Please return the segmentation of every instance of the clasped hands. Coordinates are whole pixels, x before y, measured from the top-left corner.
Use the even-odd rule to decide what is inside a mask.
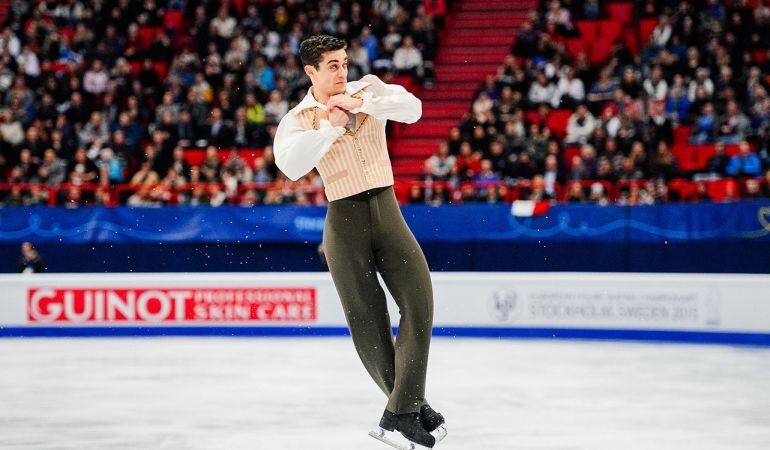
[[[330,97],[326,104],[329,115],[329,121],[334,126],[346,126],[349,120],[348,111],[359,108],[363,105],[363,100],[359,98],[355,98],[345,94],[338,94]]]

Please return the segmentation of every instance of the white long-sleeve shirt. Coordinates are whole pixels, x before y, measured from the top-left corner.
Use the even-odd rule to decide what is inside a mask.
[[[551,82],[544,86],[536,82],[531,85],[528,95],[528,99],[533,103],[547,103],[553,99],[555,90],[555,87]]]
[[[560,79],[556,87],[555,94],[551,103],[555,108],[559,106],[561,97],[566,94],[577,101],[582,101],[585,97],[585,92],[584,85],[581,79],[577,78],[573,78],[571,81],[565,76]]]
[[[567,131],[567,135],[564,142],[572,143],[575,142],[584,144],[593,132],[596,126],[596,121],[592,114],[587,113],[584,119],[585,119],[582,125],[578,124],[579,117],[578,113],[573,113],[568,121]]]
[[[423,63],[423,58],[420,50],[414,47],[410,48],[402,47],[394,51],[393,62],[394,67],[401,70],[405,70],[421,66]]]
[[[103,70],[97,72],[89,69],[84,75],[83,84],[84,90],[92,94],[100,94],[106,91],[108,86],[109,78],[108,74]]]
[[[335,141],[346,132],[344,126],[334,126],[326,119],[319,120],[319,130],[304,129],[296,115],[307,108],[317,107],[327,112],[326,105],[319,102],[312,96],[312,86],[301,102],[282,118],[277,128],[273,147],[276,165],[290,180],[295,181],[314,169]],[[350,111],[352,113],[365,113],[376,119],[380,127],[385,128],[387,119],[410,124],[417,121],[422,116],[422,102],[402,86],[395,84],[387,84],[374,75],[369,74],[357,81],[347,82],[345,90],[346,94],[351,95],[363,89],[362,96],[363,103],[361,107]]]
[[[644,80],[643,87],[644,89],[651,98],[655,100],[663,100],[666,98],[668,91],[668,87],[667,83],[665,79],[661,79],[654,85],[651,79]]]

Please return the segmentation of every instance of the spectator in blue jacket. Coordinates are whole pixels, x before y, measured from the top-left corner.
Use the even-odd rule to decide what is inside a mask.
[[[740,153],[732,157],[727,167],[727,174],[734,177],[741,176],[755,176],[759,174],[761,170],[761,164],[759,159],[755,153],[751,151],[749,144],[744,140],[740,145]]]
[[[672,86],[669,90],[665,106],[666,113],[676,122],[680,124],[688,122],[688,117],[691,104],[687,95],[687,90],[684,84],[683,78],[681,74],[676,74],[674,77],[674,81]]]
[[[714,106],[710,103],[705,103],[702,114],[696,119],[690,140],[691,144],[704,144],[714,142],[716,125],[716,116],[714,112]]]

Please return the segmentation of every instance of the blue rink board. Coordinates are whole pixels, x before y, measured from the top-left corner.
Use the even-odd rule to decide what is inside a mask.
[[[412,232],[421,243],[504,242],[546,242],[645,243],[716,241],[770,242],[770,199],[729,203],[692,203],[637,206],[570,204],[553,205],[545,215],[530,217],[514,217],[509,204],[478,204],[433,206],[423,205],[401,205],[401,211]],[[0,208],[0,244],[18,244],[28,240],[39,244],[72,245],[162,243],[168,244],[293,243],[321,242],[327,207],[316,206],[266,205],[252,208],[230,207],[210,208],[200,207],[138,208],[128,207],[75,209],[35,207]]]
[[[659,330],[550,328],[458,327],[442,327],[433,329],[433,336],[454,338],[533,339],[569,339],[667,342],[674,343],[725,344],[770,347],[770,333],[715,332]],[[221,326],[127,327],[0,327],[0,338],[28,337],[138,337],[189,336],[266,337],[304,337],[349,336],[349,330],[344,327],[255,327],[243,326],[233,327]]]
[[[534,217],[513,217],[510,205],[496,204],[447,205],[438,207],[423,205],[402,205],[401,212],[422,247],[431,271],[530,271],[713,273],[770,273],[770,199],[729,203],[696,203],[637,206],[554,205],[545,215]],[[80,208],[76,209],[36,207],[0,208],[0,273],[18,271],[19,246],[24,240],[35,243],[42,256],[47,272],[63,273],[186,272],[311,272],[326,269],[319,255],[327,208],[318,206],[268,205],[257,207]]]

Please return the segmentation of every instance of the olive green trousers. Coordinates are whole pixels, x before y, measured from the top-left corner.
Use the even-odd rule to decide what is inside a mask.
[[[433,320],[433,294],[429,268],[423,252],[401,214],[392,186],[373,189],[329,203],[323,234],[322,246],[331,275],[342,304],[356,350],[369,374],[388,397],[386,409],[397,414],[417,412],[425,402],[425,389],[427,366]],[[377,278],[378,270],[399,309],[400,318],[397,336],[394,340],[384,291]]]

